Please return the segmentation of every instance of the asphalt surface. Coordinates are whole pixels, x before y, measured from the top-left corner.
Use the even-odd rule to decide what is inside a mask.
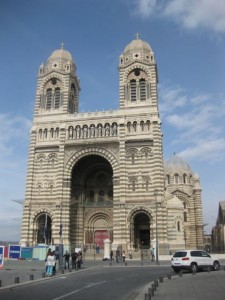
[[[159,276],[153,263],[136,261],[127,262],[128,267],[131,265],[137,267],[143,266],[155,272],[154,280],[157,280],[158,284],[151,299],[166,300],[174,300],[178,299],[187,300],[203,299],[224,300],[225,296],[224,290],[225,284],[225,273],[223,265],[220,271],[211,271],[199,272],[194,275],[187,272],[182,274],[182,276],[176,274],[169,268],[170,262],[165,260],[158,268],[163,268],[162,264],[170,271]],[[27,285],[31,286],[36,283],[50,280],[53,278],[47,278],[43,277],[45,270],[45,263],[40,261],[9,261],[4,262],[4,268],[0,270],[0,298],[4,291]],[[124,300],[140,300],[149,299],[149,288],[152,288],[153,280],[151,279],[147,285],[145,284],[139,288],[137,292]],[[95,261],[84,262],[86,263],[85,269],[77,272],[90,272],[98,268],[104,271],[103,267],[109,267],[109,262]],[[56,277],[64,279],[66,274],[67,276],[76,270],[65,270],[63,275],[62,271],[58,271]],[[122,267],[122,263],[117,265]],[[98,284],[103,284],[103,281]],[[121,273],[124,267],[121,269]]]
[[[225,300],[225,272],[223,269],[219,271],[213,271],[209,272],[205,271],[197,273],[195,275],[188,273],[182,275],[182,278],[178,275],[170,277],[172,279],[164,278],[162,283],[160,281],[158,286],[154,292],[154,296],[148,297],[149,294],[152,295],[152,292],[148,290],[152,287],[152,283],[146,285],[136,298],[135,300],[157,299],[158,300],[204,300],[213,300]]]

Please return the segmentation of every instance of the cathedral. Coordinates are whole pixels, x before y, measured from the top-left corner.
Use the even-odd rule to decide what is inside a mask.
[[[29,152],[25,198],[23,210],[21,245],[33,246],[44,243],[50,245],[62,244],[69,249],[86,245],[103,247],[105,239],[110,239],[113,249],[119,249],[137,251],[157,245],[160,254],[169,254],[178,249],[203,248],[203,224],[200,181],[198,175],[193,173],[188,163],[182,158],[176,155],[164,162],[163,157],[162,134],[158,103],[158,72],[154,53],[148,42],[141,40],[138,36],[126,46],[119,58],[119,98],[117,110],[88,112],[79,112],[80,81],[77,72],[77,67],[70,52],[62,47],[51,54],[45,63],[39,66],[33,123],[30,133]]]

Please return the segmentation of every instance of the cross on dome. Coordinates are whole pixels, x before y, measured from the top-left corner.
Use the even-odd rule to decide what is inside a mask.
[[[140,33],[136,33],[136,38],[137,40],[140,39]]]
[[[61,46],[62,51],[64,48],[64,43],[62,41]]]

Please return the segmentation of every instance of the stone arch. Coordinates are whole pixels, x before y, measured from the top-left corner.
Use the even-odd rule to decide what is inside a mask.
[[[147,67],[141,64],[135,64],[131,66],[125,71],[127,72],[124,72],[124,78],[126,81],[130,73],[134,71],[134,70],[138,68],[142,70],[147,74],[148,80],[151,80],[152,78],[151,72],[150,72],[149,68],[145,68]]]
[[[152,222],[152,215],[151,211],[147,208],[143,206],[137,206],[131,210],[128,216],[128,221],[130,224],[130,239],[131,243],[135,249],[149,249],[150,247],[152,237],[152,233],[150,229]]]
[[[53,74],[51,74],[45,78],[41,83],[40,88],[41,92],[42,90],[43,92],[46,85],[53,77],[59,80],[61,83],[61,87],[63,90],[65,86],[64,79],[64,78],[58,74],[54,74],[54,76],[51,75]]]
[[[112,211],[106,210],[102,210],[98,209],[98,210],[93,211],[88,214],[85,218],[85,226],[92,227],[94,226],[94,222],[100,217],[102,217],[106,220],[107,220],[110,225],[112,226],[113,222],[113,218]]]
[[[78,151],[71,156],[66,164],[65,169],[65,175],[66,177],[70,177],[72,170],[75,164],[82,158],[89,155],[98,155],[106,159],[110,164],[113,170],[114,175],[118,172],[119,168],[119,164],[115,156],[109,151],[103,148],[91,147],[87,148],[85,148]]]
[[[113,241],[113,236],[112,232],[113,224],[113,216],[111,211],[107,210],[96,209],[87,215],[84,222],[85,226],[85,243],[88,244],[98,245],[101,249],[104,245],[104,240],[108,238],[112,241]]]
[[[41,209],[43,210],[39,210],[33,213],[32,217],[33,237],[33,241],[35,244],[38,243],[52,244],[52,224],[54,223],[53,218],[53,212],[47,209]]]

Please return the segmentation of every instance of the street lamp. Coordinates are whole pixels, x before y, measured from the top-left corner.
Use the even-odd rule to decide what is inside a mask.
[[[157,221],[158,215],[158,205],[157,200],[158,190],[156,189],[155,188],[154,192],[156,207],[156,228],[155,226],[156,230],[156,264],[159,265],[158,249],[159,248],[158,245],[158,219]]]

